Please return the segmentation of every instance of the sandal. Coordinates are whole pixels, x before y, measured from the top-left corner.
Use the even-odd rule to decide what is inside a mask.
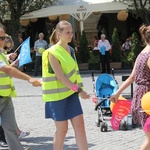
[[[20,139],[29,135],[31,133],[27,132],[24,132],[22,130],[19,136]]]

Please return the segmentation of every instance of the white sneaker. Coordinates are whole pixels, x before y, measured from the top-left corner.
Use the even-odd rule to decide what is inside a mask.
[[[20,136],[19,134],[19,139],[23,138],[29,135],[30,133],[31,132],[27,132],[21,131]]]

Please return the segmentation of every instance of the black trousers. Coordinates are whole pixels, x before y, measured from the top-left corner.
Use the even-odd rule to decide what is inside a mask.
[[[35,61],[34,74],[37,75],[40,67],[41,67],[42,63],[42,56],[36,56]]]
[[[0,141],[6,142],[4,131],[1,125],[0,127]]]
[[[109,51],[105,51],[105,55],[101,55],[101,52],[100,55],[101,65],[102,69],[102,73],[106,73],[106,67],[107,69],[107,73],[110,73],[110,52]]]

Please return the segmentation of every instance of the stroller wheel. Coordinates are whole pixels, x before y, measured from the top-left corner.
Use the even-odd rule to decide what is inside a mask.
[[[100,119],[99,119],[95,121],[96,126],[99,127],[100,127],[100,121],[101,123]]]
[[[106,122],[102,122],[101,128],[101,132],[106,132],[108,128],[108,126]]]
[[[125,130],[124,131],[128,130],[127,122],[126,121],[122,123],[121,126],[121,130]]]

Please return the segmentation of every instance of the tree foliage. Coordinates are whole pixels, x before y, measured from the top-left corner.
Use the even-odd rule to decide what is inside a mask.
[[[128,6],[128,10],[134,17],[138,18],[139,16],[143,21],[144,23],[149,25],[150,23],[150,0],[130,0],[128,4],[129,8]],[[124,0],[122,1],[127,1],[125,0]]]
[[[127,59],[128,61],[134,63],[136,58],[137,58],[138,54],[140,53],[142,48],[141,49],[141,44],[138,36],[136,32],[135,31],[132,35],[132,42],[131,47],[131,51],[128,56]]]
[[[132,35],[131,47],[131,51],[128,53],[123,57],[122,58],[122,62],[126,63],[127,64],[132,64],[132,68],[133,66],[135,61],[139,53],[141,52],[142,48],[138,34],[135,32],[133,32]]]
[[[21,16],[26,13],[32,11],[39,9],[43,7],[48,3],[51,3],[52,0],[4,0],[0,2],[0,22],[4,27],[6,31],[6,33],[10,34],[14,40],[14,43],[20,28],[20,24],[19,21]]]
[[[87,63],[89,58],[89,52],[88,43],[85,31],[82,31],[82,36],[81,34],[80,42],[79,55],[82,63]]]
[[[121,60],[121,48],[119,38],[118,32],[117,28],[115,28],[113,29],[112,40],[112,53],[111,58],[113,62],[120,62]]]

